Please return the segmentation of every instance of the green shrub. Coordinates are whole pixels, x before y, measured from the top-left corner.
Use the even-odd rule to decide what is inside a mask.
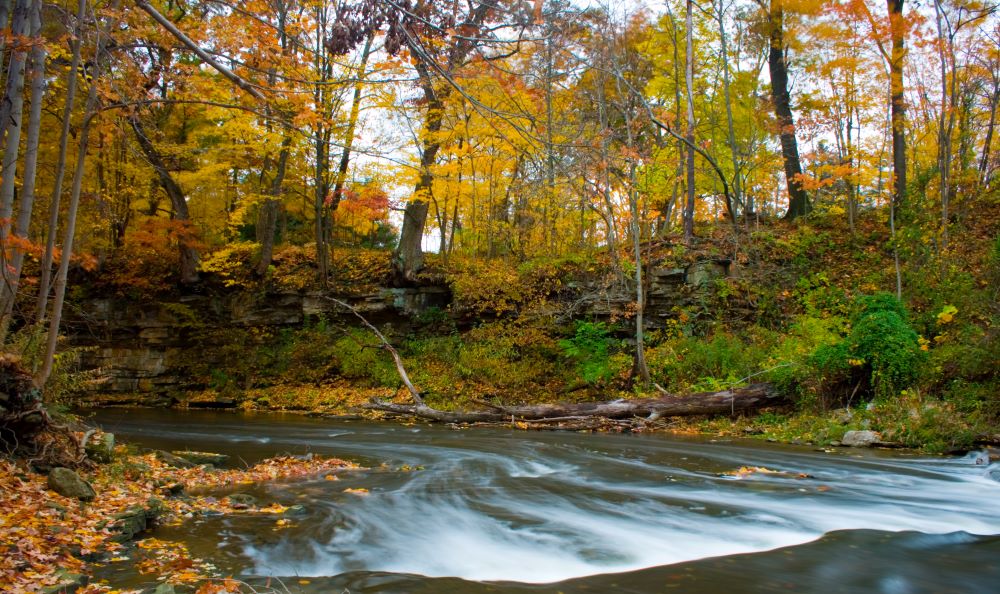
[[[398,387],[401,382],[390,355],[381,348],[381,343],[369,331],[362,329],[349,329],[345,335],[334,343],[333,350],[336,354],[336,369],[342,377],[366,382],[373,386]]]
[[[677,337],[663,342],[647,351],[647,359],[655,380],[673,392],[712,391],[724,389],[745,383],[748,378],[766,368],[768,347],[773,339],[773,334],[757,327],[756,333],[742,337],[729,333],[719,332],[709,338],[689,337]]]
[[[573,337],[559,341],[559,345],[566,357],[574,362],[577,375],[588,384],[596,384],[611,378],[617,371],[610,358],[610,349],[617,342],[610,335],[610,330],[604,322],[594,322],[578,321]]]
[[[884,293],[858,299],[860,307],[855,317],[847,340],[850,357],[862,361],[870,372],[870,381],[876,397],[894,396],[914,383],[920,373],[926,357],[920,347],[917,334],[909,325],[907,312],[902,303],[892,295]]]

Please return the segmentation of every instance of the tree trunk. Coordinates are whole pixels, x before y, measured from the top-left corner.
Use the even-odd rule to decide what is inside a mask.
[[[413,282],[417,273],[423,268],[422,240],[429,209],[429,198],[432,192],[433,176],[431,169],[435,163],[440,146],[439,133],[442,128],[444,105],[432,92],[427,112],[423,135],[423,146],[421,152],[420,169],[421,173],[414,188],[413,196],[404,209],[404,217],[399,244],[393,255],[394,270],[397,284],[405,284]]]
[[[996,80],[994,86],[990,100],[990,116],[983,144],[981,159],[979,167],[979,182],[982,187],[988,186],[990,182],[990,176],[991,170],[990,166],[991,148],[997,118],[998,104],[1000,104],[1000,80]]]
[[[137,116],[132,116],[129,121],[142,152],[156,173],[161,186],[170,200],[175,220],[184,225],[190,225],[190,217],[184,192],[171,174],[162,157],[148,136]],[[197,270],[198,260],[198,253],[188,242],[183,235],[178,241],[178,247],[180,258],[180,280],[182,284],[192,284],[197,283],[199,279]]]
[[[65,175],[69,136],[76,93],[79,67],[81,59],[81,25],[86,15],[87,0],[79,0],[71,46],[72,57],[68,75],[59,144],[59,148],[50,206],[46,245],[41,264],[39,291],[36,307],[36,322],[41,323],[45,320],[50,286],[63,182]]]
[[[686,136],[687,144],[686,174],[687,186],[687,198],[683,214],[683,230],[685,242],[689,242],[693,238],[695,202],[695,166],[693,145],[695,140],[694,131],[695,124],[693,94],[693,0],[686,0],[686,64],[685,73],[687,110],[686,108],[687,124]]]
[[[15,37],[8,69],[5,92],[0,109],[0,129],[5,133],[2,160],[2,181],[0,181],[0,243],[5,244],[10,228],[10,220],[13,210],[17,163],[19,157],[20,141],[22,131],[23,93],[24,77],[28,51],[25,41],[28,33],[31,9],[29,0],[16,0],[11,25],[11,34]],[[0,278],[5,285],[9,285],[8,270],[4,251],[0,251]]]
[[[53,310],[49,322],[45,357],[43,359],[42,367],[35,379],[36,386],[43,387],[48,380],[53,367],[67,284],[69,267],[73,251],[76,221],[89,145],[89,132],[92,121],[96,115],[99,102],[96,79],[90,85],[83,121],[79,130],[79,145],[70,198],[66,216],[61,258],[55,280],[53,302]],[[99,61],[103,56],[103,46],[97,52]]]
[[[802,173],[788,88],[788,75],[783,37],[783,15],[782,0],[770,0],[768,19],[770,42],[768,62],[771,84],[771,92],[778,126],[789,201],[788,208],[785,215],[785,219],[793,219],[808,213],[810,209],[809,199],[799,179]]]
[[[733,196],[737,207],[747,214],[747,209],[743,199],[741,187],[739,150],[736,143],[734,121],[732,106],[730,72],[727,40],[724,17],[724,2],[720,0],[717,10],[717,17],[719,28],[723,75],[723,87],[727,121],[727,132],[733,169]],[[733,212],[734,216],[738,213]]]
[[[890,23],[890,32],[892,40],[891,58],[889,62],[890,74],[890,90],[893,170],[894,175],[893,188],[893,200],[897,209],[904,205],[906,196],[907,166],[905,128],[905,106],[903,72],[905,56],[905,33],[906,25],[903,19],[904,0],[887,0]]]
[[[377,401],[367,404],[366,408],[449,423],[533,421],[555,422],[585,418],[624,419],[635,417],[654,417],[733,414],[769,406],[786,404],[787,400],[768,384],[756,384],[743,388],[679,396],[666,395],[658,398],[621,400],[598,402],[544,404],[524,406],[504,407],[489,405],[491,410],[465,412],[437,410],[422,403],[408,405]]]
[[[32,46],[30,63],[31,79],[31,100],[25,150],[22,188],[16,226],[14,232],[17,237],[23,240],[27,240],[33,207],[35,192],[42,105],[46,87],[45,70],[46,49],[40,38],[42,6],[41,0],[33,0],[31,14],[31,36],[37,43]],[[25,254],[23,249],[16,244],[13,248],[8,282],[0,289],[2,313],[0,324],[0,343],[5,338],[16,299]]]

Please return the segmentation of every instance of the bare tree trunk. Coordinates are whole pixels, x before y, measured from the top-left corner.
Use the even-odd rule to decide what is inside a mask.
[[[687,186],[687,199],[683,213],[684,240],[689,243],[693,237],[694,225],[695,197],[695,166],[693,145],[695,141],[694,130],[695,126],[693,94],[693,65],[694,61],[693,40],[693,0],[686,0],[686,66],[685,71],[687,110],[687,128],[686,132],[687,148],[686,174]]]
[[[97,113],[98,103],[97,83],[95,79],[90,86],[83,121],[79,130],[79,147],[69,203],[66,216],[61,258],[55,280],[52,314],[51,313],[47,338],[46,352],[41,369],[35,379],[35,384],[41,388],[47,382],[53,368],[62,314],[75,233],[76,221],[82,186],[89,141],[90,126]],[[98,61],[103,53],[102,47],[98,49]]]
[[[9,63],[5,92],[0,107],[0,130],[5,133],[2,160],[2,181],[0,181],[0,243],[5,245],[10,228],[10,221],[13,210],[17,164],[19,156],[23,117],[23,90],[25,70],[28,53],[27,45],[24,41],[28,34],[31,9],[30,0],[17,0],[14,7],[11,31],[16,40]],[[0,276],[5,291],[10,289],[10,279],[4,250],[0,250]]]
[[[62,189],[65,173],[71,122],[76,93],[79,67],[81,59],[81,27],[86,14],[86,0],[79,0],[71,46],[72,55],[66,88],[66,95],[62,117],[62,126],[60,134],[59,147],[50,206],[46,245],[41,264],[39,291],[35,314],[36,322],[42,323],[46,316],[57,230],[57,225],[60,208]]]
[[[35,192],[42,105],[46,87],[45,70],[46,49],[40,38],[41,32],[42,0],[33,0],[31,14],[31,37],[37,42],[32,46],[30,63],[31,81],[31,99],[22,178],[22,188],[16,226],[14,232],[17,237],[26,240],[31,220]],[[0,344],[4,340],[12,315],[24,260],[24,250],[16,244],[12,251],[12,259],[9,282],[2,287],[2,298],[0,302],[2,309],[2,321],[0,321]]]
[[[793,219],[808,213],[810,209],[809,200],[799,178],[802,173],[788,88],[788,76],[783,35],[783,15],[782,0],[770,0],[770,7],[768,13],[768,20],[770,43],[768,63],[772,89],[771,90],[779,131],[789,202],[785,218]]]
[[[905,105],[903,71],[906,52],[905,45],[905,35],[906,25],[903,19],[904,0],[887,0],[890,23],[890,32],[892,40],[892,50],[889,62],[893,167],[894,178],[893,185],[893,200],[897,209],[905,205],[907,175],[906,139],[905,134]]]
[[[651,378],[644,351],[644,319],[645,299],[643,283],[643,264],[641,252],[641,233],[639,223],[638,193],[636,175],[637,164],[633,161],[630,166],[630,178],[629,199],[631,215],[631,231],[635,264],[634,278],[636,286],[636,310],[635,335],[636,341],[635,368],[644,388],[650,384]],[[631,120],[626,124],[631,127]]]
[[[742,186],[740,174],[741,169],[738,148],[736,143],[730,86],[730,71],[727,38],[724,17],[724,0],[719,0],[716,11],[719,28],[723,75],[723,87],[727,121],[727,130],[733,169],[733,197],[736,205],[744,211],[747,211],[742,194]]]
[[[943,23],[943,9],[940,0],[934,0],[933,5],[935,10],[940,66],[941,104],[938,125],[938,166],[941,207],[941,232],[940,251],[947,251],[949,239],[949,210],[951,195],[952,136],[954,125],[956,108],[954,100],[954,93],[956,72],[954,49],[951,43],[950,32],[946,34]],[[949,65],[951,72],[951,81],[948,77]]]

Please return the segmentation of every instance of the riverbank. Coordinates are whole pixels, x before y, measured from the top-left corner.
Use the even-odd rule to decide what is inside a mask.
[[[800,409],[792,405],[769,407],[753,413],[710,417],[705,416],[664,418],[653,420],[635,418],[618,422],[594,423],[588,430],[610,432],[658,433],[715,437],[741,437],[781,443],[834,447],[840,445],[848,432],[875,432],[878,437],[875,447],[906,448],[933,454],[965,452],[978,447],[1000,445],[1000,427],[991,433],[974,424],[947,404],[913,390],[896,399],[828,410]],[[252,389],[236,397],[223,397],[211,390],[180,394],[178,399],[168,400],[146,394],[93,394],[79,404],[89,409],[132,407],[298,414],[329,419],[353,418],[374,421],[392,420],[395,416],[363,406],[374,399],[406,402],[406,393],[386,388],[367,388],[345,385],[327,386],[286,386]],[[526,424],[515,420],[501,425],[521,430],[575,430],[579,428],[552,424]],[[431,404],[448,407],[451,403],[431,397]],[[616,397],[635,397],[625,392],[619,392]]]
[[[281,457],[268,459],[246,469],[222,469],[206,464],[196,465],[179,456],[161,452],[140,454],[119,445],[106,463],[79,469],[77,474],[65,468],[59,475],[75,474],[76,478],[62,478],[84,491],[75,492],[55,483],[53,479],[32,469],[29,462],[0,459],[0,540],[5,548],[0,558],[0,591],[7,593],[44,593],[73,592],[89,594],[117,592],[104,584],[89,582],[95,567],[111,562],[131,559],[150,582],[181,586],[206,585],[198,592],[238,592],[240,583],[218,573],[210,559],[193,558],[181,544],[145,539],[137,544],[131,541],[154,526],[187,522],[195,518],[228,514],[257,514],[273,520],[275,530],[285,529],[296,522],[296,508],[257,500],[245,494],[212,495],[219,490],[247,489],[256,483],[322,476],[335,481],[338,473],[358,467],[338,458],[302,457]],[[193,590],[163,588],[155,589],[156,594]],[[197,460],[197,455],[179,454]]]

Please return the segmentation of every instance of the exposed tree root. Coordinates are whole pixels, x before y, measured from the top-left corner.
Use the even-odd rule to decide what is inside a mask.
[[[45,408],[39,390],[35,388],[31,374],[23,368],[18,357],[8,353],[0,354],[0,449],[9,456],[19,458],[41,469],[57,466],[75,468],[89,465],[85,452],[86,441],[93,433],[84,433],[82,438],[68,425],[56,422]]]

